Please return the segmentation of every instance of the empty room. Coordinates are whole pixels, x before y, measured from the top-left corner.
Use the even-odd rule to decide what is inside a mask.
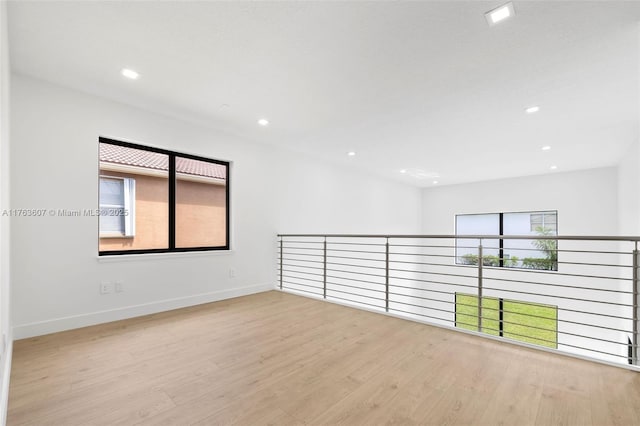
[[[636,425],[640,424],[640,1],[35,1],[1,0],[0,13],[0,424],[15,425]]]

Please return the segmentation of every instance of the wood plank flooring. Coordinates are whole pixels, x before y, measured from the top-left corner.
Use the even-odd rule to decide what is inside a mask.
[[[9,401],[8,425],[260,425],[264,424],[361,425],[393,424],[410,425],[640,425],[640,373],[537,351],[275,291],[149,316],[23,340],[15,342]]]

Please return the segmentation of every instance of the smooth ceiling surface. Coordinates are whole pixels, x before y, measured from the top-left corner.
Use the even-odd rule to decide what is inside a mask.
[[[254,141],[275,144],[419,186],[431,186],[434,179],[446,184],[546,173],[553,164],[560,171],[615,165],[628,145],[638,139],[639,111],[639,38],[640,2],[515,2],[516,17],[489,28],[483,14],[503,2],[106,2],[11,1],[9,5],[11,63],[14,71],[174,116],[199,121]],[[142,74],[138,81],[125,80],[118,72],[125,66]],[[260,116],[272,122],[266,129],[255,124]],[[538,114],[525,114],[525,107],[540,105]],[[540,151],[543,145],[551,145],[551,151]],[[352,150],[358,153],[352,158],[345,153]]]

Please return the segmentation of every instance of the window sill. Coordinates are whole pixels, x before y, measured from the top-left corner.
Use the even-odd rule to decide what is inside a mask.
[[[191,258],[198,257],[221,256],[229,255],[235,253],[235,251],[231,249],[229,250],[194,251],[180,252],[156,253],[132,254],[112,255],[100,256],[96,256],[98,262],[101,263],[126,262],[133,261],[149,261],[176,258]]]

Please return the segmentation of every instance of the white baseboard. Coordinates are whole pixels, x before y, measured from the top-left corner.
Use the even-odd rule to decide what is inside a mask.
[[[11,330],[9,330],[9,335],[7,336],[6,343],[2,357],[1,373],[0,404],[0,425],[6,425],[8,406],[8,402],[10,378],[12,359],[13,336],[11,334]]]
[[[90,313],[13,326],[13,335],[16,340],[99,324],[146,315],[212,302],[273,290],[275,285],[269,283],[205,293],[143,304]]]

